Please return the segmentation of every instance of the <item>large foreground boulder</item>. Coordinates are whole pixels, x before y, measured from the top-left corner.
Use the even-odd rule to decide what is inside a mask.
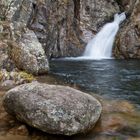
[[[97,100],[93,97],[87,94],[69,87],[60,86],[52,85],[42,84],[35,82],[33,82],[33,83],[21,85],[7,92],[7,93],[4,98],[4,102],[3,103],[5,108],[8,113],[14,116],[21,121],[26,123],[31,126],[39,129],[45,132],[53,134],[56,134],[71,135],[85,132],[91,129],[95,124],[99,118],[101,113],[102,108],[101,105],[98,100]]]

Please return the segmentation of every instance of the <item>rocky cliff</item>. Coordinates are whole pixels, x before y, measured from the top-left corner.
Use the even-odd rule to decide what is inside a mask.
[[[86,44],[98,31],[102,25],[111,19],[115,13],[120,11],[120,9],[116,1],[111,0],[107,1],[103,0],[87,0],[89,1],[81,0],[63,0],[53,1],[45,0],[47,1],[43,1],[36,3],[34,3],[31,15],[32,15],[29,21],[28,27],[32,30],[34,30],[41,43],[42,43],[48,57],[55,57],[74,56],[78,56],[82,54],[84,50]]]
[[[53,1],[45,0],[33,4],[32,12],[31,17],[29,21],[28,27],[33,30],[34,30],[38,38],[42,44],[48,57],[55,57],[74,56],[78,56],[82,54],[87,43],[99,30],[105,23],[112,20],[114,14],[118,12],[125,11],[127,15],[127,19],[126,23],[122,26],[117,38],[114,48],[114,55],[119,58],[140,58],[140,49],[139,44],[140,46],[140,13],[139,9],[140,5],[140,1],[138,0],[130,1],[132,0],[87,0],[89,1],[81,0],[65,0]]]
[[[140,58],[140,0],[134,0],[133,2],[131,1],[126,1],[126,4],[128,8],[126,9],[128,12],[128,17],[127,21],[123,26],[118,34],[116,41],[114,52],[114,55],[118,58]],[[123,3],[121,3],[122,5],[123,7]]]
[[[0,10],[0,52],[2,53],[2,57],[0,58],[1,66],[0,64],[0,69],[5,69],[9,71],[15,70],[17,68],[21,70],[23,70],[29,73],[36,74],[42,74],[47,73],[49,68],[47,58],[41,44],[38,40],[34,32],[28,29],[27,24],[28,26],[28,22],[31,17],[31,15],[33,7],[33,1],[17,0],[0,0],[0,6],[2,7]],[[4,64],[7,63],[6,65]]]
[[[45,0],[0,0],[1,5],[0,14],[1,25],[0,28],[1,34],[3,33],[3,29],[2,22],[8,21],[10,24],[10,30],[8,34],[14,41],[18,41],[22,38],[22,34],[26,32],[26,29],[34,31],[38,39],[42,45],[48,58],[54,57],[77,56],[82,54],[88,41],[96,34],[105,23],[110,21],[113,19],[113,15],[118,12],[126,11],[127,16],[127,20],[122,26],[116,40],[114,47],[114,55],[119,58],[140,58],[140,7],[140,0],[87,0],[59,0],[55,1]]]

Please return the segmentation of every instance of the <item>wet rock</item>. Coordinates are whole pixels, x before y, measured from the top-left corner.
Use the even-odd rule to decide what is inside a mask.
[[[24,70],[29,73],[36,74],[41,74],[48,73],[49,68],[48,63],[48,61],[45,55],[45,53],[41,45],[36,37],[36,36],[33,31],[29,30],[26,30],[26,31],[23,35],[18,45],[14,44],[11,44],[12,49],[11,50],[11,57],[12,59],[15,63],[17,67],[18,68]]]
[[[134,105],[127,101],[119,101],[119,104],[118,101],[105,101],[101,104],[103,104],[104,108],[103,108],[105,113],[112,112],[117,112],[129,114],[130,113],[131,114],[132,112],[132,115],[135,109]]]
[[[98,132],[106,133],[110,133],[115,134],[119,133],[121,135],[130,136],[140,136],[139,130],[140,128],[139,122],[140,124],[139,116],[140,118],[140,112],[135,108],[134,104],[131,103],[127,101],[123,101],[117,100],[119,101],[114,100],[110,101],[102,100],[102,103],[101,101],[103,108],[102,114],[100,118],[100,119],[97,124],[95,128],[94,126],[92,133],[100,133]]]
[[[131,15],[128,19],[128,22],[124,24],[123,28],[120,31],[117,37],[116,43],[115,46],[116,46],[114,52],[115,56],[118,58],[140,58],[140,11],[139,9],[140,5],[140,1],[138,0],[133,4],[135,4],[133,10],[132,14]]]
[[[71,135],[85,132],[91,129],[95,124],[99,118],[101,113],[102,108],[100,103],[93,97],[89,95],[69,87],[59,86],[53,85],[41,84],[36,82],[34,83],[21,85],[11,90],[5,95],[3,104],[8,113],[14,116],[21,121],[26,123],[31,126],[39,129],[45,132],[53,134],[56,134]]]
[[[94,0],[94,3],[92,0],[84,1],[86,0],[81,0],[80,3],[81,4],[80,7],[81,8],[80,11],[80,22],[82,22],[86,28],[90,29],[92,31],[98,31],[101,26],[112,18],[114,14],[119,12],[120,10],[118,5],[116,1],[114,0],[107,0],[109,1],[101,0]],[[83,28],[83,27],[84,26],[80,27]]]

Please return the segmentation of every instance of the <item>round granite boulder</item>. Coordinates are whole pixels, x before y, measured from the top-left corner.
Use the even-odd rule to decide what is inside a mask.
[[[5,108],[8,113],[14,116],[19,120],[31,126],[41,130],[48,133],[52,134],[73,135],[78,133],[82,133],[86,132],[92,128],[93,128],[100,116],[102,108],[101,105],[98,100],[93,97],[92,96],[72,88],[63,86],[55,85],[51,85],[35,82],[31,83],[18,86],[7,92],[4,98],[3,104]]]

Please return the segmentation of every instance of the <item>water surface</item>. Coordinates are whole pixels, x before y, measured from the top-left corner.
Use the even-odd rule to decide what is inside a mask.
[[[83,90],[89,92],[90,94],[95,93],[105,98],[119,100],[127,100],[131,102],[137,106],[139,109],[140,107],[140,64],[139,60],[112,60],[114,59],[106,60],[96,60],[98,61],[92,60],[74,60],[63,59],[59,60],[55,60],[51,61],[50,65],[51,69],[51,73],[55,75],[60,79],[66,82],[67,83],[74,84],[78,86]]]

